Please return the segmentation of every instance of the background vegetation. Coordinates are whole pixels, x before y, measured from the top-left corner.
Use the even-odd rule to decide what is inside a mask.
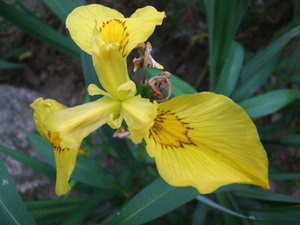
[[[107,127],[99,129],[96,135],[101,140],[96,142],[90,136],[84,140],[84,148],[86,155],[78,158],[78,162],[71,181],[75,194],[58,199],[21,199],[3,162],[0,159],[0,171],[2,182],[0,189],[0,218],[4,224],[129,224],[183,224],[204,225],[228,224],[263,225],[300,224],[300,189],[299,185],[300,173],[299,155],[300,143],[300,100],[299,96],[300,74],[299,58],[300,54],[300,0],[281,1],[271,0],[198,0],[124,1],[87,1],[87,3],[99,3],[116,9],[128,16],[136,9],[151,4],[161,11],[166,11],[168,17],[161,26],[157,28],[150,40],[154,49],[154,57],[172,74],[173,96],[207,90],[226,95],[242,106],[257,125],[261,140],[269,155],[271,190],[265,190],[253,186],[236,184],[225,186],[208,195],[200,195],[194,188],[176,188],[168,185],[158,176],[153,159],[148,157],[142,144],[137,146],[125,139],[112,139],[113,130]],[[0,7],[1,57],[0,55],[1,82],[36,90],[69,106],[80,103],[84,100],[84,84],[99,83],[93,69],[90,56],[80,51],[70,38],[65,28],[64,22],[68,13],[75,7],[85,3],[81,0],[41,0],[45,8],[42,14],[32,11],[22,0],[10,1],[0,0]],[[44,158],[44,162],[0,145],[0,151],[16,159],[51,179],[55,179],[54,159],[51,146],[37,134],[28,133],[28,138]],[[157,70],[149,69],[148,76],[157,75]],[[103,150],[95,153],[95,147]],[[65,97],[76,96],[76,100]],[[24,73],[31,70],[30,75]]]

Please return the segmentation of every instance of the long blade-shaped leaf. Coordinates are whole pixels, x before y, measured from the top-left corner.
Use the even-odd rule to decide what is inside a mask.
[[[66,54],[75,58],[79,59],[79,49],[71,39],[61,34],[54,29],[35,17],[34,17],[19,10],[10,5],[0,1],[0,15],[7,20],[34,37],[46,43],[50,46]]]
[[[238,26],[250,2],[249,0],[245,0],[241,1],[237,0],[225,0],[221,1],[204,1],[206,6],[206,12],[208,23],[209,36],[210,68],[210,90],[215,91],[221,72],[228,57],[232,42]]]
[[[69,211],[72,211],[77,208],[83,203],[86,201],[86,197],[81,197],[79,198],[72,198],[62,199],[48,200],[30,201],[24,202],[25,206],[32,216],[50,215]]]
[[[40,161],[25,154],[0,145],[0,152],[2,152],[7,155],[8,155],[13,158],[28,166],[41,173],[51,178],[54,178],[55,176],[55,172],[53,168],[49,165],[46,163]]]
[[[298,198],[293,197],[276,193],[253,189],[248,188],[246,189],[234,191],[235,195],[242,197],[255,199],[259,200],[275,202],[290,203],[295,203],[299,204],[300,203],[300,199]]]
[[[117,214],[111,223],[111,225],[133,225],[142,224],[152,220],[161,216],[192,200],[196,196],[198,192],[194,189],[189,187],[187,188],[183,188],[173,187],[167,184],[160,178],[158,178],[139,193],[128,202]]]
[[[296,36],[300,35],[300,25],[293,28],[287,32],[285,33],[267,47],[264,50],[247,62],[243,68],[241,76],[242,80],[246,82],[253,74],[263,66],[270,61],[270,59],[280,51],[291,39],[292,38]]]
[[[227,213],[231,215],[245,219],[250,219],[252,218],[245,215],[241,214],[229,209],[224,207],[216,202],[215,202],[208,198],[202,195],[199,195],[195,198],[198,200],[209,206],[219,210],[223,212]]]
[[[3,60],[0,59],[0,70],[5,69],[10,69],[21,68],[25,66],[23,64],[15,63],[10,62]]]
[[[238,80],[242,66],[244,57],[244,51],[242,45],[236,42],[232,42],[232,44],[229,53],[222,70],[215,91],[220,94],[222,94],[228,96],[232,93]]]
[[[252,74],[247,81],[243,82],[244,83],[239,83],[238,88],[235,89],[232,95],[232,98],[236,101],[240,101],[246,99],[254,94],[267,80],[272,73],[275,67],[280,55],[279,56],[279,53],[270,58],[269,62],[267,63],[263,66],[258,69],[255,74]]]
[[[9,174],[7,169],[0,158],[0,172],[1,170],[0,177],[0,218],[1,224],[13,225],[32,224],[32,225],[36,224],[33,218],[29,214],[26,209],[16,189],[15,190],[15,185],[13,180]]]
[[[256,117],[264,116],[275,112],[290,103],[299,95],[299,91],[297,90],[292,90],[284,89],[282,90],[278,90],[270,92],[245,100],[244,101],[239,103],[245,110],[249,116],[253,118]]]
[[[81,205],[79,208],[74,211],[73,212],[62,224],[63,225],[79,225],[83,224],[84,220],[88,217],[92,210],[102,201],[103,201],[105,195],[104,191],[99,190],[95,190]]]
[[[42,1],[47,7],[51,9],[51,11],[55,13],[63,22],[65,21],[69,13],[74,9],[75,5],[74,1],[72,0],[62,0],[64,1],[58,0],[50,0],[52,1],[46,0],[42,0]]]

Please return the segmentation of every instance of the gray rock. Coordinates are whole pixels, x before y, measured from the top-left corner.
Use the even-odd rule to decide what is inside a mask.
[[[18,88],[7,85],[0,85],[0,144],[4,146],[36,158],[41,159],[41,157],[36,149],[31,145],[29,140],[27,137],[26,132],[37,132],[32,118],[33,110],[28,106],[37,98],[42,96],[38,93],[25,88]],[[48,188],[52,187],[48,194],[52,195],[54,191],[54,182],[23,164],[0,152],[0,157],[6,165],[10,174],[15,180],[16,186],[22,196],[28,199],[40,199],[46,196],[40,196],[45,191],[38,191],[43,186]]]

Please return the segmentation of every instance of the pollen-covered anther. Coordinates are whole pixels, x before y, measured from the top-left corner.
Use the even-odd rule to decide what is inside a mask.
[[[163,102],[169,99],[171,95],[172,89],[172,88],[171,84],[169,80],[171,76],[172,75],[168,72],[166,71],[161,73],[160,72],[159,76],[156,76],[149,79],[148,83],[149,85],[152,98],[152,100],[156,100],[158,102]],[[167,92],[167,94],[165,98],[163,95],[163,91],[166,90]]]
[[[111,20],[105,21],[100,28],[101,37],[106,44],[114,43],[118,43],[120,44],[119,51],[124,58],[125,56],[125,49],[129,41],[129,34],[127,31],[126,21],[124,21],[117,19],[113,19]]]
[[[160,69],[164,69],[164,67],[162,65],[155,61],[151,55],[152,49],[151,43],[149,42],[145,43],[139,43],[136,47],[138,50],[139,58],[135,58],[133,59],[134,69],[133,71],[135,72],[139,69],[142,68],[147,69],[145,68],[150,67]]]
[[[121,127],[117,129],[113,135],[113,138],[128,138],[129,140],[130,136],[130,132],[129,131],[125,131],[127,130],[123,127]]]
[[[188,127],[189,123],[184,122],[184,119],[179,117],[176,113],[169,110],[166,111],[160,111],[158,115],[155,120],[154,124],[150,130],[149,138],[153,140],[156,144],[161,145],[162,148],[169,148],[173,149],[182,148],[186,145],[195,145],[189,136],[189,131],[194,128]]]

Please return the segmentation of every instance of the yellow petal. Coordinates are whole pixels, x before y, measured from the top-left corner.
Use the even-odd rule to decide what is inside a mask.
[[[97,23],[96,28],[97,30],[102,32],[102,40],[107,44],[118,42],[120,45],[120,51],[125,58],[137,44],[146,41],[153,32],[156,25],[160,25],[165,17],[165,12],[158,12],[153,6],[147,6],[137,10],[130,18],[124,19],[123,15],[117,11],[98,4],[90,4],[92,5],[81,6],[73,10],[68,16],[66,22],[66,26],[69,30],[72,38],[79,47],[88,53],[92,55],[91,42],[93,35],[93,31],[95,27],[95,23]]]
[[[33,116],[36,127],[41,136],[47,140],[49,140],[48,135],[48,131],[46,127],[47,121],[49,117],[49,115],[66,108],[65,106],[61,104],[54,100],[50,99],[45,100],[42,98],[37,98],[30,106],[34,111],[34,112]]]
[[[74,148],[78,148],[78,144],[81,144],[82,139],[101,126],[106,123],[112,118],[119,117],[121,104],[118,100],[104,97],[99,100],[81,105],[74,107],[65,109],[55,113],[49,120],[47,126],[51,132],[52,131],[60,132],[61,144],[62,147]]]
[[[254,124],[243,109],[228,98],[224,96],[207,92],[191,95],[183,95],[158,105],[158,113],[153,126],[150,130],[150,134],[145,138],[149,155],[156,158],[157,167],[160,174],[168,183],[174,186],[193,186],[198,189],[200,193],[206,194],[211,192],[223,185],[234,183],[256,184],[269,189],[268,174],[268,162],[266,153],[260,141]]]
[[[112,98],[110,97],[112,97],[109,93],[102,90],[96,85],[94,84],[90,84],[87,89],[90,96],[98,95],[102,95],[108,97]]]
[[[106,45],[103,45],[100,38],[97,38],[97,33],[96,36],[93,40],[92,51],[93,64],[97,74],[100,82],[104,89],[108,92],[115,98],[122,100],[126,98],[121,93],[117,91],[120,86],[130,81],[127,68],[127,63],[126,58],[122,57],[119,53],[119,43],[114,43]],[[136,92],[133,89],[132,92]]]
[[[64,195],[70,188],[68,182],[74,169],[76,162],[76,158],[79,153],[79,156],[82,152],[79,148],[83,139],[89,134],[105,123],[114,118],[119,117],[121,104],[120,101],[105,97],[97,101],[70,108],[65,107],[53,100],[49,100],[37,99],[31,106],[34,110],[34,118],[36,125],[39,129],[39,132],[52,144],[54,152],[57,172],[56,185],[56,194],[59,196]]]
[[[157,109],[157,104],[156,102],[152,103],[147,99],[143,98],[140,96],[135,96],[130,98],[129,98],[122,102],[122,106],[121,113],[125,120],[127,125],[128,125],[128,129],[130,132],[130,137],[133,142],[137,144],[141,142],[144,137],[148,135],[150,127],[153,125],[154,118],[156,117]]]
[[[70,186],[68,182],[75,167],[76,163],[76,158],[78,154],[78,149],[73,149],[65,147],[63,149],[61,146],[61,139],[59,136],[59,132],[49,132],[49,135],[50,141],[53,147],[55,159],[56,167],[56,185],[55,192],[57,196],[61,196],[65,194],[70,190]]]
[[[154,30],[156,26],[157,25],[161,25],[163,20],[166,16],[165,12],[158,12],[154,7],[150,6],[146,6],[146,7],[138,9],[131,16],[126,22],[127,31],[130,36],[128,37],[129,41],[127,46],[126,47],[126,52],[130,53],[132,49],[136,47],[138,43],[144,42],[150,37]]]
[[[82,6],[75,8],[68,16],[66,20],[66,26],[70,32],[71,37],[80,48],[89,54],[92,54],[91,48],[91,44],[92,36],[95,25],[95,20],[104,21],[108,21],[106,20],[125,18],[122,14],[115,10],[98,4],[89,4],[91,5]],[[102,26],[102,22],[97,25]]]

